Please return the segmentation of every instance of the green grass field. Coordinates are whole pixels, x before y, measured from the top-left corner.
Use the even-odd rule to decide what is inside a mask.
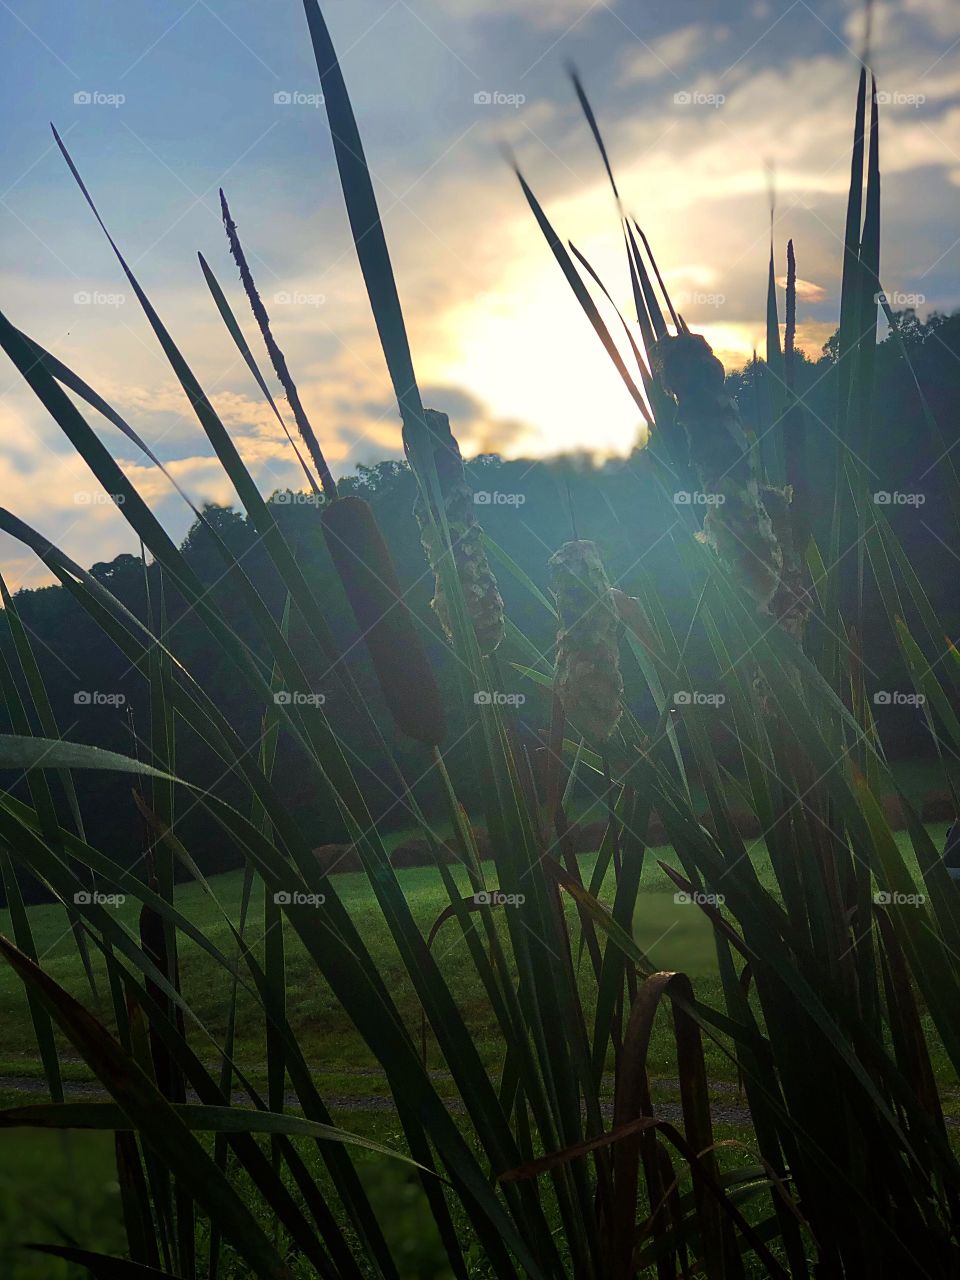
[[[680,868],[673,849],[666,847],[646,851],[634,926],[634,938],[658,967],[686,972],[707,1001],[718,987],[711,926],[697,906],[675,903],[673,885],[658,862]],[[287,928],[287,1014],[303,1044],[314,1051],[317,1073],[333,1085],[347,1085],[356,1069],[374,1065],[329,992],[317,978],[294,934]],[[420,1008],[364,873],[335,875],[334,887],[353,917],[409,1026],[416,1026]],[[203,1026],[194,1028],[193,1045],[205,1062],[216,1062],[216,1043],[224,1032],[226,977],[211,957],[192,942],[180,940],[183,990]],[[460,927],[452,919],[442,926],[432,947],[449,984],[493,1062],[499,1060],[497,1046],[488,1039],[493,1026],[484,1016],[485,998],[477,982]],[[31,923],[43,967],[64,987],[89,1001],[90,995],[62,907],[44,904],[30,908]],[[225,954],[232,954],[230,932],[219,908],[235,921],[239,913],[242,878],[236,871],[211,879],[216,903],[195,882],[178,885],[175,903]],[[23,989],[11,970],[0,971],[0,1014],[4,1027],[0,1077],[40,1075]],[[425,934],[448,902],[438,871],[429,866],[397,871],[398,877],[417,922]],[[249,1052],[262,1043],[262,1027],[241,1016],[238,1028],[238,1057],[257,1079],[259,1062]],[[772,890],[776,885],[763,842],[747,841],[747,849],[762,882]],[[249,940],[262,939],[262,900],[255,892],[248,924]],[[115,909],[123,925],[135,933],[139,907],[130,899]],[[589,882],[597,855],[580,857],[581,875]],[[612,901],[613,871],[609,870],[600,894],[601,900]],[[100,982],[101,1010],[105,1021],[110,1022],[108,993]],[[915,865],[906,832],[896,837],[910,864]],[[933,839],[942,845],[946,826],[931,826]],[[0,930],[10,934],[9,913],[0,910]],[[454,879],[468,892],[465,872],[454,866]],[[79,1068],[66,1074],[82,1079],[86,1074]],[[725,1058],[715,1065],[729,1075]],[[66,1057],[75,1058],[71,1047],[64,1045]],[[318,907],[318,928],[322,928],[322,907]]]
[[[72,1275],[66,1264],[25,1254],[15,1247],[30,1239],[50,1240],[68,1236],[106,1248],[124,1248],[111,1139],[106,1134],[0,1131],[0,1266],[15,1280],[64,1280]],[[338,1124],[400,1148],[404,1142],[386,1096],[385,1078],[288,929],[288,1014]],[[710,925],[697,906],[676,904],[673,887],[657,861],[678,865],[672,848],[646,852],[633,934],[657,966],[687,972],[700,999],[718,1006],[722,1000]],[[44,1098],[44,1088],[22,986],[9,969],[0,972],[0,1016],[4,1030],[0,1075],[0,1098],[6,1106]],[[406,1173],[380,1157],[363,1156],[362,1165],[402,1247],[409,1237],[427,1241],[409,1262],[409,1276],[445,1275],[418,1188]],[[335,887],[353,916],[411,1030],[419,1034],[419,1006],[364,874],[343,874],[334,878]],[[502,1051],[457,922],[443,924],[433,949],[490,1067],[499,1067]],[[181,951],[183,990],[203,1025],[192,1032],[193,1046],[209,1066],[217,1066],[216,1040],[223,1034],[228,980],[204,951],[186,942]],[[89,990],[61,907],[41,904],[29,910],[42,965],[64,986],[89,1001]],[[750,1129],[729,1115],[738,1108],[734,1073],[727,1057],[707,1041],[707,1059],[719,1120],[716,1133],[750,1144]],[[438,872],[431,867],[398,871],[399,879],[420,927],[427,932],[447,901]],[[215,903],[194,883],[177,887],[177,906],[229,955],[230,933]],[[676,1104],[675,1065],[668,1015],[662,1015],[654,1035],[649,1062],[657,1103]],[[264,1083],[263,1031],[251,1001],[241,1005],[236,1058],[258,1084]],[[216,876],[210,883],[223,910],[236,920],[243,880],[239,872]],[[70,1045],[64,1044],[64,1075],[76,1088],[93,1079]],[[773,888],[773,874],[762,842],[746,842],[761,881]],[[127,928],[136,929],[137,905],[131,899],[115,910]],[[249,924],[251,940],[262,935],[262,902],[253,902]],[[583,957],[584,996],[589,1018],[593,981]],[[588,881],[597,855],[580,858],[581,872]],[[609,902],[614,884],[611,871],[599,896]],[[913,866],[908,838],[900,832],[896,838]],[[102,1016],[111,1023],[105,988],[101,982]],[[933,826],[930,833],[941,846],[946,827]],[[10,934],[9,914],[1,912],[0,929]],[[443,1095],[447,1078],[438,1073],[437,1088]],[[455,876],[466,892],[466,877],[456,869]],[[947,1110],[955,1111],[955,1100],[947,1096]],[[947,1064],[936,1062],[945,1080]]]

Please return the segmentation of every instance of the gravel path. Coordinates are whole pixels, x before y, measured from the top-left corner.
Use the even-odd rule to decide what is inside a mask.
[[[711,1087],[711,1115],[716,1124],[744,1125],[750,1123],[750,1114],[735,1084],[729,1081],[715,1081]],[[391,1096],[374,1093],[340,1095],[323,1093],[323,1100],[336,1119],[339,1112],[356,1112],[390,1114],[396,1112]],[[679,1080],[675,1078],[660,1078],[650,1081],[657,1118],[674,1123],[682,1121],[681,1105],[672,1099],[679,1092]],[[104,1101],[110,1097],[96,1081],[64,1080],[64,1089],[66,1101]],[[42,1093],[44,1088],[43,1077],[0,1075],[0,1092],[27,1095]],[[604,1079],[610,1099],[600,1104],[606,1120],[612,1119],[613,1106],[612,1101],[613,1077],[608,1074]],[[443,1100],[452,1114],[464,1114],[465,1108],[458,1097],[447,1097]],[[383,1074],[373,1069],[357,1068],[350,1073],[355,1076],[384,1079]],[[287,1090],[284,1096],[284,1105],[294,1112],[300,1108],[295,1092]],[[436,1070],[429,1073],[438,1086],[452,1079],[450,1072]],[[247,1103],[245,1091],[238,1089],[233,1092],[233,1102],[238,1105]],[[945,1119],[949,1128],[960,1128],[960,1118],[947,1115]],[[188,1101],[198,1102],[196,1094],[188,1090]],[[943,1096],[947,1098],[955,1094],[957,1090],[945,1090]],[[665,1093],[671,1100],[659,1100]]]
[[[355,1112],[390,1114],[396,1112],[391,1096],[367,1093],[350,1095],[323,1094],[324,1101],[332,1113]],[[652,1081],[657,1117],[674,1123],[682,1119],[680,1103],[672,1101],[657,1102],[656,1094],[676,1094],[680,1082],[674,1078]],[[104,1101],[110,1097],[97,1082],[64,1080],[64,1092],[66,1101]],[[44,1088],[42,1077],[0,1075],[0,1092],[34,1096]],[[742,1125],[749,1122],[749,1110],[735,1101],[715,1100],[711,1110],[715,1122]],[[717,1082],[713,1087],[715,1093],[737,1097],[736,1086],[730,1082]],[[460,1098],[448,1097],[443,1100],[453,1114],[463,1114],[465,1109]],[[284,1094],[284,1104],[292,1110],[298,1109],[298,1098],[292,1090]],[[451,1079],[450,1072],[432,1070],[431,1075],[438,1085]],[[601,1104],[605,1119],[612,1119],[613,1106],[612,1099]],[[384,1078],[378,1071],[358,1069],[352,1075]],[[234,1090],[233,1101],[241,1105],[247,1099],[243,1090]],[[608,1075],[606,1082],[612,1095],[613,1077]],[[187,1091],[190,1102],[199,1100],[192,1091]]]

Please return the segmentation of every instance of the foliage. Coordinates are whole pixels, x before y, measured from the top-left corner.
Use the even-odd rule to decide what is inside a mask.
[[[261,594],[231,541],[241,526],[202,514],[191,548],[176,547],[63,387],[135,440],[131,427],[68,369],[0,316],[0,343],[142,541],[153,562],[139,619],[114,592],[135,565],[88,573],[6,510],[0,524],[38,554],[86,617],[148,684],[150,713],[135,755],[62,740],[16,600],[3,597],[20,686],[1,668],[12,732],[0,738],[0,766],[24,772],[28,793],[0,798],[0,840],[15,937],[0,950],[27,990],[52,1102],[2,1112],[3,1125],[113,1132],[129,1261],[108,1260],[72,1243],[41,1246],[100,1275],[221,1275],[231,1252],[253,1276],[396,1277],[399,1265],[354,1160],[370,1141],[335,1127],[287,1011],[287,928],[385,1073],[404,1143],[394,1156],[415,1171],[453,1275],[564,1277],[807,1275],[899,1277],[956,1273],[960,1168],[948,1138],[930,1055],[960,1066],[960,901],[910,800],[901,795],[919,876],[893,836],[880,800],[896,788],[866,691],[864,584],[869,581],[936,739],[960,749],[956,655],[871,483],[879,273],[879,132],[875,97],[860,76],[834,385],[830,527],[800,539],[802,626],[788,627],[774,595],[753,593],[745,557],[717,557],[701,538],[697,504],[673,501],[699,474],[717,495],[715,423],[755,521],[784,547],[805,514],[773,471],[766,475],[716,373],[678,385],[647,357],[694,341],[672,308],[640,226],[621,218],[640,335],[622,355],[581,273],[600,284],[580,254],[569,254],[526,182],[521,186],[549,246],[638,406],[654,420],[647,466],[677,601],[687,602],[688,627],[676,628],[636,546],[630,593],[606,589],[622,623],[622,658],[646,699],[624,710],[605,742],[579,740],[555,694],[538,750],[518,733],[507,689],[552,690],[552,662],[511,617],[502,646],[484,655],[464,590],[461,519],[449,521],[442,438],[422,403],[359,131],[317,2],[304,0],[349,219],[396,396],[451,643],[452,692],[464,724],[461,754],[420,747],[442,797],[469,889],[451,876],[412,774],[394,756],[352,655],[364,637],[344,613],[345,644],[304,565],[309,557],[276,503],[264,502],[201,386],[115,244],[116,256],[244,509],[269,586]],[[502,1052],[491,1067],[392,869],[354,732],[387,760],[396,802],[422,828],[448,892],[443,927],[460,930]],[[677,910],[702,911],[713,932],[723,1001],[707,1005],[684,972],[657,972],[631,932],[654,810],[677,854]],[[301,778],[335,811],[358,856],[424,1021],[412,1027],[281,787],[283,740],[295,746]],[[108,971],[116,1035],[41,966],[17,887],[24,872],[40,879]],[[222,946],[176,906],[176,865],[207,886],[182,819],[195,807],[224,832],[245,864],[243,899]],[[143,879],[87,839],[72,780],[80,770],[109,770],[133,785],[146,836]],[[705,1042],[740,1074],[753,1129],[745,1166],[715,1137]],[[222,970],[227,1032],[214,1039],[181,989],[178,948],[187,938]],[[608,823],[588,885],[573,854],[569,799],[578,784],[607,806]],[[647,1067],[654,1024],[669,1016],[681,1102],[676,1124],[653,1107]],[[783,466],[806,466],[789,434],[810,408],[786,347],[777,413],[754,434],[781,433]],[[245,735],[192,668],[187,615],[245,700]],[[63,1103],[54,1024],[97,1075],[110,1102]],[[267,1087],[258,1088],[236,1047],[240,992],[261,1018]],[[776,884],[763,883],[731,810],[732,789],[761,824]],[[552,601],[490,537],[483,546],[500,580],[512,577],[550,618]],[[181,747],[192,735],[223,764],[219,781],[190,776]],[[141,904],[136,931],[122,928],[105,896],[119,890]],[[459,1107],[442,1099],[427,1055],[448,1073]],[[220,590],[199,574],[188,549],[221,567]],[[473,826],[481,815],[493,861],[480,863]],[[695,681],[688,663],[688,637],[698,634],[701,665]],[[478,786],[471,812],[459,800],[464,775]],[[309,1143],[326,1166],[323,1185],[303,1154]],[[249,918],[254,885],[262,886],[262,923]],[[606,1110],[606,1070],[614,1072],[612,1119]],[[692,798],[695,781],[707,796],[703,821]],[[920,420],[935,433],[937,418],[923,399]],[[718,707],[730,741],[717,749]],[[598,895],[612,867],[613,903]],[[199,1050],[219,1052],[211,1072]],[[589,126],[600,133],[578,82]]]

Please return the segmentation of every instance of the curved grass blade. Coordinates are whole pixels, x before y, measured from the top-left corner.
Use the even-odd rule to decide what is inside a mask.
[[[58,739],[50,739],[11,734],[0,735],[0,769],[27,770],[41,768],[62,769],[69,768],[110,770],[127,773],[141,774],[167,781],[180,781],[171,775],[130,757],[95,746]]]
[[[191,1132],[301,1136],[353,1146],[387,1157],[417,1168],[424,1168],[406,1155],[374,1140],[333,1125],[322,1124],[295,1115],[232,1106],[186,1103],[173,1103],[170,1108]],[[131,1118],[119,1104],[108,1102],[71,1102],[58,1104],[39,1104],[0,1109],[0,1128],[24,1127],[46,1129],[129,1130],[134,1128]]]
[[[94,1280],[178,1280],[173,1273],[147,1265],[76,1247],[34,1243],[26,1243],[21,1247],[34,1253],[62,1259],[86,1268]]]

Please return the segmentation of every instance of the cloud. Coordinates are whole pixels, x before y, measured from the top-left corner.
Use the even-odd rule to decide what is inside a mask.
[[[620,86],[657,81],[666,77],[677,78],[693,59],[701,53],[710,41],[718,42],[726,38],[727,30],[721,27],[712,29],[703,24],[696,23],[678,28],[646,43],[637,40],[638,47],[628,44],[619,79]]]
[[[837,329],[837,321],[808,321],[798,321],[795,340],[797,346],[801,349],[812,359],[817,359],[822,353],[822,349],[827,341]]]
[[[946,40],[960,36],[960,10],[953,0],[904,0],[903,8],[911,17],[920,18],[926,22],[938,38]]]
[[[874,55],[884,55],[903,48],[912,49],[925,42],[949,41],[960,34],[960,11],[953,0],[875,0],[871,20],[871,44]],[[863,45],[866,15],[864,5],[855,2],[843,24],[844,35],[858,51]],[[937,55],[946,52],[941,46]]]
[[[797,277],[795,282],[797,299],[805,301],[814,302],[821,302],[827,295],[827,291],[821,286],[809,281]],[[787,286],[787,280],[786,276],[776,278],[776,283],[780,288],[785,290]]]
[[[641,417],[569,290],[495,144],[507,137],[559,235],[572,238],[604,279],[629,323],[633,302],[615,208],[596,150],[561,68],[568,55],[581,67],[627,204],[649,235],[669,287],[730,368],[763,346],[768,240],[765,157],[777,157],[776,270],[782,272],[786,237],[796,241],[802,303],[798,341],[814,355],[834,327],[857,68],[841,41],[857,51],[860,4],[845,0],[827,26],[805,6],[723,6],[724,27],[667,13],[578,0],[526,5],[519,0],[365,0],[342,8],[336,31],[375,180],[417,372],[427,401],[448,412],[465,450],[536,456],[587,445],[598,454],[625,452],[637,437]],[[194,248],[203,245],[289,426],[293,425],[225,250],[216,206],[190,208],[191,191],[213,190],[228,165],[231,203],[275,330],[323,448],[336,472],[401,452],[398,413],[345,216],[323,111],[277,113],[271,97],[278,84],[310,88],[316,72],[281,20],[262,42],[262,15],[247,5],[236,30],[283,78],[275,83],[243,47],[200,54],[192,17],[142,64],[141,92],[123,118],[79,114],[78,158],[113,229],[263,489],[301,482],[296,460],[197,277]],[[41,88],[18,104],[18,129],[8,181],[24,176],[7,198],[4,310],[99,389],[164,458],[195,497],[228,495],[204,434],[107,250],[64,177],[58,157],[46,157],[46,101],[74,90],[47,55],[25,43],[25,71]],[[960,135],[960,66],[943,54],[960,30],[960,7],[952,0],[877,0],[872,45],[882,91],[902,97],[881,106],[885,283],[889,289],[921,289],[940,307],[955,306],[960,287],[953,212],[960,165],[952,139]],[[81,561],[136,548],[114,509],[75,510],[71,496],[87,475],[65,456],[67,441],[17,383],[0,403],[4,451],[0,475],[12,506],[66,537]],[[190,517],[163,480],[116,431],[83,412],[177,537]],[[204,93],[239,92],[215,129],[196,131],[199,98],[175,68],[194,55],[210,63]],[[522,107],[475,107],[473,93],[481,87],[525,93]],[[126,295],[114,306],[74,303],[77,290]],[[618,319],[598,294],[597,303],[629,362]]]
[[[58,449],[45,437],[43,424],[6,402],[0,415],[5,440],[15,435],[21,447],[15,452],[6,448],[0,455],[0,489],[11,512],[62,548],[66,553],[85,565],[104,557],[104,548],[112,555],[135,549],[136,540],[116,507],[78,455]],[[37,586],[51,580],[46,567],[10,535],[0,535],[0,553],[11,591],[24,585]]]
[[[470,456],[483,453],[498,453],[507,457],[520,457],[536,440],[536,432],[530,425],[514,418],[499,418],[493,415],[485,404],[475,396],[461,388],[450,386],[424,386],[423,391],[424,403],[429,407],[438,407],[449,416],[452,428],[465,455]]]
[[[548,4],[531,4],[518,7],[515,0],[443,0],[442,8],[445,15],[469,21],[509,18],[517,19],[535,28],[564,31],[572,24],[582,20],[599,5],[600,0],[553,0]]]

